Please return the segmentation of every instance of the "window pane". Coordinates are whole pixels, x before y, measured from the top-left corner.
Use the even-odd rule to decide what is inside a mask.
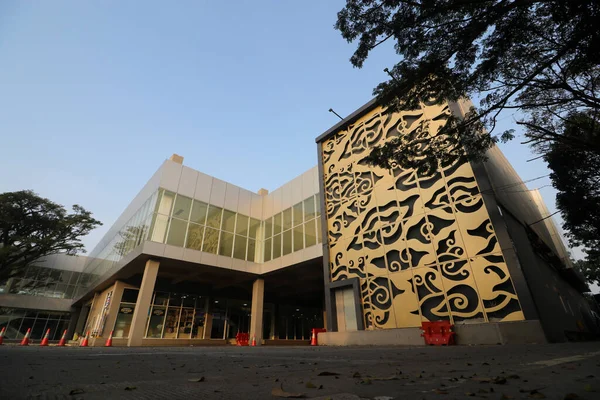
[[[304,239],[303,234],[303,225],[299,225],[293,228],[293,251],[297,251],[303,249],[304,245],[303,244]]]
[[[317,218],[316,220],[317,224],[317,241],[318,243],[322,243],[321,230],[321,218]]]
[[[291,228],[292,226],[292,210],[293,209],[289,208],[283,211],[283,230],[286,230]]]
[[[165,307],[156,307],[155,305],[152,309],[150,316],[150,320],[148,325],[148,329],[145,337],[154,338],[160,338],[161,336],[164,320],[166,313]]]
[[[137,289],[125,288],[122,295],[121,302],[130,303],[136,303],[139,292],[139,290]]]
[[[321,196],[317,195],[315,197],[315,203],[316,215],[319,216],[321,215],[321,208],[320,197]]]
[[[283,233],[283,237],[282,241],[283,241],[282,251],[282,255],[286,255],[292,252],[292,232],[293,231],[289,230]]]
[[[273,236],[273,254],[272,258],[275,259],[281,257],[281,234]]]
[[[204,224],[206,220],[206,216],[207,212],[208,204],[200,201],[194,200],[192,209],[190,217],[190,221],[200,224]]]
[[[176,197],[175,204],[173,210],[172,216],[181,219],[188,221],[191,208],[192,199],[178,194]]]
[[[253,239],[256,239],[257,237],[257,232],[260,226],[260,220],[254,219],[255,218],[250,218],[249,231],[249,237]]]
[[[255,262],[255,255],[256,241],[252,239],[248,239],[248,249],[247,260],[253,262]]]
[[[316,217],[315,201],[314,196],[312,196],[304,200],[304,220],[307,221]]]
[[[168,235],[166,243],[170,245],[178,246],[183,247],[185,240],[185,236],[187,228],[187,222],[173,218],[172,217],[171,221]]]
[[[244,215],[238,214],[237,217],[236,229],[236,233],[244,236],[248,236],[248,231],[249,217]]]
[[[164,243],[165,236],[167,229],[168,221],[168,217],[164,215],[156,214],[154,216],[153,226],[151,229],[152,232],[150,240],[155,242]]]
[[[273,235],[275,235],[281,233],[282,229],[282,217],[281,213],[279,213],[273,216]]]
[[[223,231],[222,230],[219,246],[219,255],[221,255],[231,257],[233,248],[233,234]]]
[[[235,219],[236,213],[228,210],[224,210],[223,214],[222,229],[223,230],[230,232],[234,232],[235,224]]]
[[[264,238],[268,238],[272,236],[273,225],[272,224],[272,218],[268,218],[265,222],[265,229]]]
[[[202,240],[204,230],[203,226],[192,223],[189,223],[188,230],[186,242],[186,247],[192,249],[197,250],[201,250]]]
[[[235,240],[233,257],[238,259],[245,260],[246,254],[246,246],[247,238],[243,236],[237,235],[235,235]]]
[[[220,228],[221,222],[222,210],[223,212],[222,208],[211,205],[209,205],[208,209],[206,225],[213,228]]]
[[[175,195],[175,193],[167,191],[164,191],[162,198],[158,207],[158,213],[165,215],[169,215],[170,212],[172,208]]]
[[[217,254],[218,245],[219,231],[211,228],[205,228],[202,251],[214,254]]]
[[[272,240],[271,238],[264,240],[264,262],[267,262],[271,260],[271,252]]]
[[[293,206],[293,226],[297,226],[303,222],[302,202],[298,203]]]
[[[305,224],[305,246],[308,247],[312,246],[316,244],[316,223],[314,219]]]

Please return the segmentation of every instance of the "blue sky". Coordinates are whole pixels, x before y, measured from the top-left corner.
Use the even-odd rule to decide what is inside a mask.
[[[333,27],[344,0],[288,2],[275,0],[226,2],[192,1],[39,1],[4,0],[0,2],[0,124],[1,139],[0,192],[29,189],[67,206],[77,203],[91,211],[105,224],[83,240],[90,251],[160,164],[174,152],[184,156],[188,166],[254,191],[262,187],[272,190],[317,164],[314,138],[339,121],[327,110],[331,107],[344,117],[371,99],[374,86],[388,76],[382,70],[398,61],[392,46],[382,46],[370,56],[363,69],[354,69],[348,60],[354,50]],[[500,147],[524,180],[547,174],[543,161],[525,162],[535,156],[517,139]],[[540,189],[551,212],[555,212],[555,192],[550,186]],[[515,126],[512,114],[505,114],[499,131]],[[549,177],[529,183],[531,189],[550,184]]]

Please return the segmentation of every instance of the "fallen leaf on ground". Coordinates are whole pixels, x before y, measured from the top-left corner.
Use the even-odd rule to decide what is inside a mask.
[[[493,380],[491,378],[479,377],[475,377],[477,378],[472,378],[472,380],[482,383],[489,383]]]
[[[271,395],[276,397],[287,398],[303,398],[306,396],[302,393],[296,393],[288,392],[284,391],[282,385],[279,386],[272,389]]]
[[[433,392],[437,394],[448,394],[449,392],[445,390],[438,389],[434,389]]]
[[[352,376],[354,378],[361,378],[361,374],[359,372],[355,372]]]
[[[323,389],[323,385],[319,385],[318,390],[319,390]]]
[[[564,400],[574,400],[581,399],[581,397],[574,393],[569,393],[565,395]]]
[[[361,384],[368,385],[372,384],[372,383],[371,379],[367,379],[369,378],[363,380],[359,383]]]
[[[134,386],[128,386],[124,388],[124,390],[129,391],[135,390],[138,389]]]
[[[307,387],[305,388],[315,389],[316,387],[313,383],[309,381],[310,382],[307,382],[305,386]]]
[[[465,395],[471,397],[473,397],[477,394],[470,392],[466,392]]]
[[[74,389],[70,391],[69,394],[70,395],[82,394],[86,392],[82,389]]]
[[[395,375],[387,377],[371,377],[371,380],[378,381],[379,381],[398,380],[399,378]]]
[[[331,372],[324,371],[324,372],[319,373],[318,376],[335,376],[339,375],[339,373]]]
[[[595,391],[592,386],[593,385],[588,384],[584,386],[584,390],[587,392],[593,392]]]
[[[198,378],[193,378],[187,380],[190,382],[204,382],[205,378],[204,377],[200,377]]]
[[[502,400],[513,399],[514,397],[509,395],[503,394],[501,398]]]

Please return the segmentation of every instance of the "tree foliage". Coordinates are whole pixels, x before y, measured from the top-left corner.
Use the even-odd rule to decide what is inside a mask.
[[[590,149],[581,148],[577,145],[573,145],[571,139],[600,146],[600,120],[590,113],[576,113],[569,116],[564,123],[560,126],[561,140],[554,141],[547,146],[547,152],[544,158],[552,172],[550,176],[554,186],[557,190],[557,207],[562,213],[564,221],[563,227],[567,230],[567,235],[572,245],[587,248],[588,262],[585,270],[589,279],[598,281],[600,274],[600,269],[593,275],[592,271],[593,267],[600,268],[600,154]]]
[[[388,40],[393,41],[400,61],[387,71],[391,78],[374,89],[379,101],[391,111],[412,110],[429,101],[454,101],[474,94],[481,98],[480,105],[472,108],[463,119],[452,118],[443,129],[442,140],[433,143],[421,157],[410,157],[416,151],[409,141],[393,141],[372,152],[371,162],[386,167],[392,160],[407,168],[433,169],[444,158],[457,156],[449,153],[447,142],[460,142],[471,160],[485,160],[485,151],[497,141],[512,139],[513,132],[493,133],[501,110],[519,111],[523,117],[518,123],[524,127],[528,142],[543,152],[547,144],[557,141],[567,141],[574,147],[600,153],[598,143],[587,142],[586,136],[563,138],[559,129],[568,116],[577,112],[588,112],[598,116],[600,111],[600,53],[597,49],[600,37],[600,2],[596,0],[347,0],[345,8],[339,12],[336,27],[349,42],[358,42],[350,62],[361,68],[372,50]]]
[[[77,204],[72,207],[73,212],[69,214],[63,206],[37,195],[32,191],[18,191],[0,194],[0,281],[18,275],[22,270],[42,257],[61,252],[72,254],[85,251],[81,239],[93,229],[102,224],[93,218],[91,213]]]

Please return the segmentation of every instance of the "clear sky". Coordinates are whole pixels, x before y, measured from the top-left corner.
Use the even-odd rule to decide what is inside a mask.
[[[70,0],[37,1],[1,0],[0,11],[0,192],[30,189],[64,205],[81,204],[105,224],[83,240],[90,251],[159,166],[172,152],[185,156],[185,165],[253,191],[262,187],[272,190],[317,164],[315,138],[339,120],[327,109],[331,108],[344,117],[371,99],[374,86],[388,77],[382,70],[395,64],[398,59],[391,46],[381,46],[370,57],[363,69],[354,69],[348,60],[354,50],[333,27],[344,0],[264,1],[141,1],[88,1]],[[534,156],[518,137],[510,144],[500,146],[524,181],[549,173],[542,161],[525,162]],[[555,211],[555,191],[547,186],[540,189],[551,212]],[[505,114],[499,131],[515,126],[513,115]],[[548,177],[527,184],[532,189],[551,184]]]

